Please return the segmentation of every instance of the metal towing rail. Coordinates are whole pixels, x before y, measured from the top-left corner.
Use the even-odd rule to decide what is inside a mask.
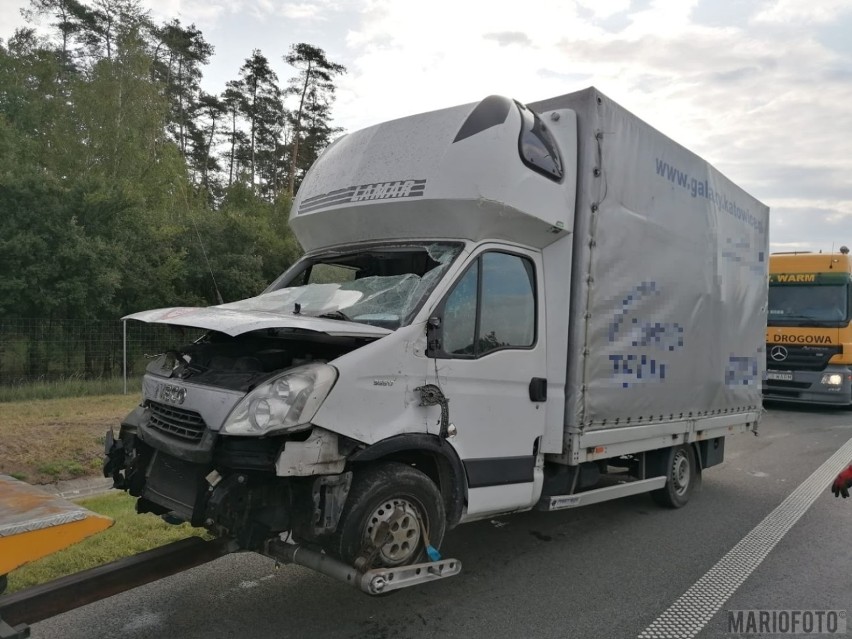
[[[209,562],[236,550],[232,541],[226,539],[204,540],[198,537],[190,537],[129,557],[64,577],[8,595],[0,596],[0,639],[23,639],[29,636],[29,625],[76,608]]]

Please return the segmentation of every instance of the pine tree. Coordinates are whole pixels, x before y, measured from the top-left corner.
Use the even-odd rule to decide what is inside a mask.
[[[290,51],[284,58],[286,63],[300,70],[298,75],[290,79],[287,92],[298,97],[298,107],[290,115],[292,134],[288,188],[288,193],[291,197],[295,191],[297,181],[301,180],[301,167],[310,165],[317,157],[300,157],[300,148],[306,131],[313,126],[316,133],[320,131],[320,120],[325,117],[327,122],[328,110],[323,111],[321,106],[329,107],[334,100],[335,86],[333,81],[336,76],[346,72],[345,66],[328,61],[323,49],[304,43],[299,43],[291,46]]]
[[[213,47],[205,40],[200,30],[193,25],[184,28],[176,18],[155,29],[153,35],[158,41],[154,54],[154,64],[155,78],[163,82],[171,103],[169,130],[184,155],[192,158],[193,152],[188,147],[192,139],[197,139],[195,128],[198,126],[191,115],[197,111],[203,65],[207,64],[214,51]]]
[[[239,101],[249,128],[249,171],[251,188],[256,188],[258,151],[268,145],[267,140],[277,129],[282,120],[281,91],[279,87],[277,74],[272,70],[266,57],[256,48],[240,69],[240,78],[238,87],[243,96]]]

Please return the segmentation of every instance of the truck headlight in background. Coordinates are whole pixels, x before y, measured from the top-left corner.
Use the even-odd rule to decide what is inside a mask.
[[[328,364],[310,364],[292,369],[261,384],[242,399],[227,418],[220,432],[225,435],[260,436],[280,431],[297,430],[301,426],[307,426],[330,391],[337,378],[337,370]]]
[[[830,374],[823,374],[821,382],[824,385],[837,386],[841,385],[843,380],[843,376],[841,374],[834,373]]]

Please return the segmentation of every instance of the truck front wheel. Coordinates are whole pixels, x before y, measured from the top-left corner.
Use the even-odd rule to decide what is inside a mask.
[[[667,479],[666,485],[662,488],[651,492],[652,497],[657,504],[672,508],[679,508],[686,505],[697,482],[697,466],[694,451],[692,445],[680,445],[669,448],[665,466]]]
[[[394,567],[416,563],[424,558],[427,543],[437,549],[443,540],[446,524],[445,508],[440,492],[432,480],[419,470],[402,463],[387,462],[356,472],[337,530],[335,548],[342,560],[363,569],[378,567]]]

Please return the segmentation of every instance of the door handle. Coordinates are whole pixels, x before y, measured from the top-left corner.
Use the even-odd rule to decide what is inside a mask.
[[[529,386],[529,396],[531,401],[536,402],[543,402],[547,400],[547,379],[545,378],[535,377],[531,379]]]

